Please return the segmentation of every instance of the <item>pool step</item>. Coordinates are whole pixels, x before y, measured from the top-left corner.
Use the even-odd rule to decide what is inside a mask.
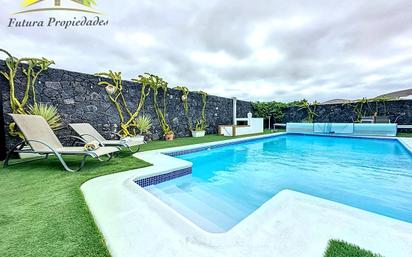
[[[266,200],[265,196],[256,194],[255,192],[252,192],[245,187],[245,190],[241,190],[237,185],[231,184],[226,184],[223,189],[221,186],[217,187],[215,186],[213,190],[214,190],[215,194],[224,197],[235,200],[238,206],[239,205],[243,206],[247,209],[254,210],[260,206],[262,202]]]
[[[205,188],[195,187],[191,189],[191,195],[215,209],[216,209],[228,216],[238,221],[246,217],[251,211],[247,206],[235,201],[235,200],[225,196],[220,193],[216,194],[213,188]]]
[[[183,215],[204,229],[210,232],[223,232],[235,224],[237,221],[211,206],[203,202],[184,191],[175,186],[171,186],[162,190],[155,188],[150,188],[150,192],[151,192],[163,201]]]
[[[224,224],[225,227],[230,226],[236,223],[236,219],[235,219],[224,213],[219,209],[209,204],[212,201],[204,201],[200,199],[195,197],[191,192],[186,192],[175,186],[174,185],[167,193],[173,192],[174,196],[180,201],[186,205],[191,207],[196,212],[205,217],[211,221],[216,224]],[[218,199],[215,200],[218,201]]]
[[[243,206],[247,209],[250,209],[250,212],[259,207],[266,197],[264,195],[260,195],[253,192],[249,192],[246,190],[239,190],[238,185],[231,184],[225,185],[224,190],[222,187],[213,185],[211,186],[207,183],[205,184],[204,178],[202,179],[189,175],[180,178],[164,182],[156,185],[156,188],[163,190],[167,190],[167,188],[176,186],[180,188],[184,191],[192,190],[194,188],[198,188],[209,193],[213,191],[213,195],[217,196],[219,198],[226,198],[231,200],[230,202],[237,202],[233,205]]]
[[[221,198],[226,199],[233,205],[238,206],[242,206],[241,210],[242,209],[249,209],[251,212],[260,206],[268,197],[263,194],[259,194],[255,192],[250,192],[245,185],[245,190],[239,190],[238,185],[234,184],[229,184],[221,185],[211,184],[202,180],[192,177],[188,181],[187,179],[188,184],[182,183],[180,180],[178,183],[174,182],[167,184],[160,184],[161,188],[165,188],[172,185],[176,185],[184,191],[194,190],[198,189],[210,194],[211,194],[219,199]]]
[[[185,217],[190,220],[198,226],[208,231],[217,233],[226,231],[225,230],[225,229],[210,221],[192,210],[192,209],[178,201],[174,200],[173,198],[169,197],[162,191],[155,188],[150,188],[149,191],[173,209]]]
[[[210,206],[223,212],[229,216],[234,218],[238,220],[242,219],[250,213],[255,209],[256,209],[256,205],[246,201],[243,199],[236,198],[236,194],[227,194],[227,191],[221,188],[202,183],[202,181],[196,181],[196,178],[191,177],[184,180],[179,178],[179,183],[173,182],[168,183],[168,182],[156,185],[156,189],[165,190],[176,185],[178,188],[190,194]]]

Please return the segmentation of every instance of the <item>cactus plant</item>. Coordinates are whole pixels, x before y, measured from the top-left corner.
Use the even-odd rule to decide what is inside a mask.
[[[121,137],[135,136],[138,132],[138,124],[136,120],[144,107],[145,102],[147,97],[150,93],[151,87],[148,85],[146,76],[139,76],[138,79],[134,79],[131,81],[138,83],[142,86],[141,91],[140,99],[137,104],[136,108],[134,112],[128,107],[123,91],[122,76],[121,72],[114,72],[110,70],[109,72],[96,73],[95,75],[109,79],[110,81],[101,81],[97,84],[105,87],[105,90],[108,96],[111,101],[115,106],[119,116],[120,122],[120,130],[116,133]]]
[[[17,58],[11,55],[10,53],[3,49],[0,49],[0,53],[1,52],[5,53],[8,57],[5,61],[8,71],[0,71],[0,74],[5,77],[9,83],[10,95],[9,93],[10,101],[10,107],[12,113],[23,114],[28,114],[27,105],[31,102],[33,106],[37,104],[36,94],[35,90],[35,86],[38,78],[40,74],[48,69],[54,62],[45,58]],[[22,72],[26,77],[26,84],[23,97],[20,100],[16,95],[15,79],[18,71],[21,67]],[[9,133],[13,136],[22,136],[17,131],[14,123],[9,124]]]
[[[175,89],[182,92],[181,101],[182,99],[184,109],[184,113],[186,118],[188,122],[189,129],[192,130],[193,130],[192,120],[191,119],[189,115],[189,110],[188,103],[189,93],[190,93],[188,88],[184,86],[178,86],[173,89]]]
[[[197,92],[201,95],[202,99],[202,104],[201,117],[201,121],[203,124],[203,128],[206,128],[206,120],[205,111],[207,102],[207,98],[208,94],[205,92],[201,91]]]
[[[172,138],[173,140],[173,132],[170,127],[166,120],[166,99],[167,95],[168,83],[161,78],[155,75],[146,73],[150,82],[150,86],[154,93],[153,100],[154,107],[160,124],[163,132],[166,138]],[[160,107],[158,103],[158,98],[159,90],[163,90],[163,108]]]
[[[305,109],[307,111],[307,115],[306,122],[313,123],[316,116],[318,116],[317,112],[316,114],[316,109],[318,105],[318,102],[316,101],[311,104],[307,100],[303,100],[298,106],[301,108],[299,110]]]

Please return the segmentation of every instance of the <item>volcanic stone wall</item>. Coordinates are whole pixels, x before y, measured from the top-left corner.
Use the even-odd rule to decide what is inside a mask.
[[[101,78],[92,75],[58,69],[50,69],[41,74],[35,88],[38,102],[50,104],[58,108],[64,124],[64,128],[56,132],[61,137],[72,133],[66,124],[78,122],[88,122],[107,138],[114,138],[114,132],[118,129],[119,119],[117,111],[113,104],[109,100],[104,88],[97,85]],[[226,98],[210,95],[207,99],[206,111],[207,133],[217,133],[218,125],[227,124],[232,124],[233,116],[233,99]],[[173,89],[167,89],[167,111],[166,118],[177,137],[189,136],[190,134],[181,99],[181,92]],[[11,120],[6,114],[10,112],[9,89],[8,82],[1,76],[0,82],[3,99],[4,122],[6,147],[9,148],[18,140],[8,135],[7,128]],[[150,139],[158,139],[162,137],[162,132],[153,105],[153,92],[147,98],[143,113],[152,118],[153,124]],[[131,110],[135,109],[140,97],[141,85],[128,81],[123,81],[124,93],[127,103]],[[196,93],[190,93],[188,102],[189,106],[189,115],[193,121],[201,119],[202,97]],[[248,112],[253,110],[250,102],[237,101],[237,117],[246,117]],[[19,71],[16,81],[16,93],[21,99],[25,85],[25,78]],[[0,60],[0,70],[7,71],[4,62]],[[162,104],[163,91],[159,91],[159,99]]]

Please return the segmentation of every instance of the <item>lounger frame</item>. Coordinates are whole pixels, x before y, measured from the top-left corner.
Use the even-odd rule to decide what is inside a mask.
[[[22,153],[35,154],[44,155],[44,158],[37,159],[26,161],[22,161],[15,164],[14,165],[35,161],[40,160],[47,159],[51,154],[57,157],[60,162],[66,171],[71,172],[75,172],[79,171],[84,167],[87,157],[91,157],[99,160],[100,161],[107,161],[112,160],[113,154],[107,154],[108,158],[109,159],[105,160],[101,159],[95,152],[89,152],[85,151],[84,153],[75,152],[71,153],[61,153],[45,142],[38,140],[24,140],[17,144],[11,149],[8,152],[5,159],[3,167],[5,168],[11,166],[9,162],[14,153]],[[83,157],[78,168],[73,169],[69,167],[65,161],[62,156],[65,155],[79,155],[83,153]],[[31,149],[22,149],[26,146],[30,147],[30,143],[38,143],[43,145],[47,147],[52,152],[41,152],[35,151]]]
[[[110,143],[110,140],[106,140],[102,141],[103,138],[98,131],[94,128],[88,123],[82,123],[80,124],[69,124],[69,126],[72,130],[78,134],[78,138],[77,136],[72,136],[72,137],[77,139],[83,143],[85,144],[89,142],[84,138],[87,137],[91,138],[97,142],[98,142],[100,146],[104,147],[105,146],[110,146],[117,147],[120,151],[121,149],[122,148],[126,148],[133,154],[139,152],[142,144],[146,144],[145,140],[140,144],[134,145],[130,145],[126,142],[122,142],[122,141],[114,143]],[[88,126],[95,131],[96,135],[93,135],[89,133],[82,133],[73,125],[86,125]],[[134,147],[137,146],[137,150],[133,150],[132,147]],[[100,138],[97,137],[98,134]]]

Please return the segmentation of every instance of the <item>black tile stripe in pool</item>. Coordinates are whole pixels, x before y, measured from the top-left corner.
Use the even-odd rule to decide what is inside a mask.
[[[188,168],[178,170],[168,173],[155,176],[137,180],[136,179],[135,183],[142,187],[145,187],[158,184],[167,181],[180,177],[191,174],[192,172],[192,168],[190,167]]]

